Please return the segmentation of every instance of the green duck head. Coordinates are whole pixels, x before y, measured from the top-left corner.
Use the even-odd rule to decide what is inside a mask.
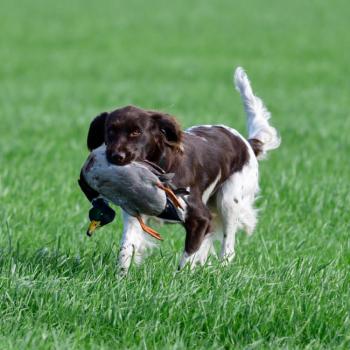
[[[110,223],[114,220],[115,216],[115,211],[111,208],[109,206],[107,202],[101,198],[99,198],[92,201],[92,203],[93,207],[89,210],[89,215],[90,223],[86,234],[91,237],[95,230]]]

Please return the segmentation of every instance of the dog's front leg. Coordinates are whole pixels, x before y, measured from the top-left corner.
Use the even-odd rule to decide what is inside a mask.
[[[195,256],[202,253],[200,249],[204,239],[206,238],[206,236],[210,231],[211,219],[211,215],[209,210],[203,203],[200,197],[198,198],[193,198],[189,201],[189,205],[185,223],[186,234],[185,245],[185,249],[179,265],[179,269],[182,269],[188,262],[192,269],[197,262],[203,264],[207,257],[207,251],[206,253],[206,257]]]
[[[134,217],[130,215],[123,210],[122,212],[123,220],[123,231],[121,244],[119,256],[119,264],[120,274],[126,274],[134,258],[136,264],[140,264],[142,260],[146,247],[146,240],[145,235],[142,229],[138,220]]]

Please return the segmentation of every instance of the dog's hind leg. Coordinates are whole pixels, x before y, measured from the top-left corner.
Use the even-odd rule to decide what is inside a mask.
[[[252,166],[248,163],[241,171],[233,174],[225,181],[219,189],[216,197],[217,203],[217,209],[221,218],[223,235],[222,245],[220,257],[227,263],[233,260],[235,253],[235,243],[236,233],[240,228],[244,228],[250,234],[254,228],[256,221],[255,212],[252,206],[257,188],[257,177]]]
[[[236,233],[239,227],[238,215],[239,215],[237,203],[234,202],[233,198],[229,196],[220,190],[217,197],[218,201],[218,210],[221,216],[223,229],[223,237],[222,241],[220,257],[224,263],[228,263],[234,259],[235,253],[235,239]]]

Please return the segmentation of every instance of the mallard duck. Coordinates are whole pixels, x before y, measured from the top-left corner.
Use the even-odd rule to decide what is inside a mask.
[[[162,239],[158,232],[146,225],[142,219],[142,215],[153,216],[168,220],[180,222],[184,220],[184,213],[183,208],[176,194],[180,195],[189,194],[185,189],[176,189],[172,186],[171,181],[173,174],[167,174],[160,168],[156,165],[148,161],[135,161],[129,164],[121,166],[115,165],[108,162],[106,156],[106,147],[103,145],[91,152],[81,171],[81,176],[86,184],[92,189],[91,197],[95,194],[102,196],[105,199],[119,206],[129,214],[137,218],[143,230],[152,236],[160,240]],[[88,233],[92,234],[99,224],[91,222]]]

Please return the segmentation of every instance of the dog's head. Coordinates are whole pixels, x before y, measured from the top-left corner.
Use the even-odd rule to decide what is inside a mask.
[[[90,150],[94,149],[105,143],[106,145],[106,154],[109,162],[119,165],[125,165],[134,160],[143,159],[148,159],[153,161],[157,161],[163,153],[166,147],[175,150],[181,150],[181,145],[182,131],[175,118],[163,113],[143,110],[133,106],[128,106],[116,110],[110,113],[103,113],[95,118],[92,122],[88,134],[87,145]]]

